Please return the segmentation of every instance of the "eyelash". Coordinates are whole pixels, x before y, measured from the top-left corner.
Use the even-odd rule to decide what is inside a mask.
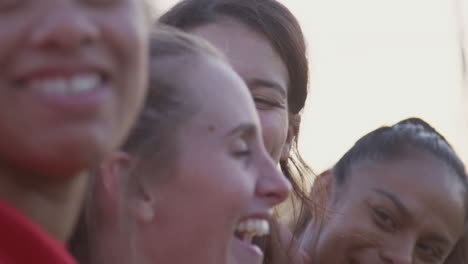
[[[251,158],[252,151],[249,149],[245,149],[247,150],[239,151],[235,152],[234,155],[237,159],[241,160],[246,163],[245,164],[246,168],[249,165]]]
[[[251,151],[250,149],[246,149],[248,150],[238,151],[234,153],[235,156],[240,158],[243,157],[249,156],[251,155]]]
[[[258,97],[254,97],[254,101],[258,104],[263,104],[271,107],[275,107],[284,108],[282,104],[275,102],[274,101],[263,98]]]
[[[425,256],[428,256],[425,258],[428,258],[432,260],[442,260],[443,256],[443,254],[440,249],[439,249],[429,246],[422,244],[418,246],[418,248],[423,250]],[[428,254],[427,251],[424,249],[429,249],[430,252]]]
[[[85,3],[86,1],[88,5],[91,5],[95,7],[99,7],[103,8],[112,6],[116,4],[119,0],[85,0]]]
[[[384,210],[379,208],[372,208],[373,214],[376,219],[375,220],[378,226],[382,228],[387,231],[391,231],[394,230],[397,226],[396,222],[395,221],[391,215]]]

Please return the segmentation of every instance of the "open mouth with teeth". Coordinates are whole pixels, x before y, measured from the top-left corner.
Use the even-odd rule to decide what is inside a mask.
[[[96,73],[85,73],[81,74],[77,74],[69,78],[48,78],[31,80],[24,83],[24,86],[41,93],[51,95],[79,95],[91,92],[96,89],[102,86],[106,81],[106,77]]]
[[[35,72],[25,75],[15,80],[15,86],[23,98],[22,100],[29,100],[31,105],[39,106],[42,109],[46,108],[56,113],[89,114],[94,113],[101,110],[103,106],[111,97],[113,89],[111,89],[109,76],[102,72],[91,70],[71,72],[64,71],[62,72],[58,70],[54,71]]]
[[[264,219],[246,219],[238,224],[234,233],[234,235],[243,245],[246,248],[257,255],[263,256],[263,253],[260,248],[256,245],[252,243],[253,238],[256,237],[264,236],[269,234],[269,222]]]

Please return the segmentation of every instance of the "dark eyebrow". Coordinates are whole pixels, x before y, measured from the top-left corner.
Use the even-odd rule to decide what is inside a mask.
[[[401,201],[400,199],[391,193],[382,189],[376,188],[372,189],[377,193],[385,197],[391,201],[402,215],[410,219],[412,218],[412,217],[408,209]]]
[[[402,214],[406,217],[410,219],[412,218],[412,217],[409,211],[403,204],[399,198],[389,192],[386,191],[382,189],[376,188],[372,189],[377,193],[389,199],[397,208],[400,212]],[[444,244],[448,246],[453,244],[450,239],[438,234],[433,233],[426,237],[429,240]]]
[[[453,245],[452,241],[449,239],[441,235],[437,234],[431,234],[426,238],[429,240],[444,244],[448,246]]]
[[[247,81],[246,82],[247,86],[250,87],[263,87],[275,89],[277,91],[285,98],[287,97],[286,89],[281,85],[276,82],[263,79],[254,78]]]
[[[229,131],[228,136],[232,136],[238,134],[243,134],[247,136],[250,136],[255,134],[257,130],[257,128],[254,124],[250,123],[242,123]]]

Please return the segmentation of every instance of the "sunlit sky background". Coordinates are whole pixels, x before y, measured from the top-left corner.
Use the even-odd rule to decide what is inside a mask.
[[[468,89],[464,87],[461,70],[460,43],[460,24],[466,24],[467,5],[462,0],[283,0],[282,2],[298,17],[307,38],[311,68],[311,77],[309,99],[304,115],[300,141],[300,149],[306,160],[317,173],[333,165],[356,140],[366,133],[384,124],[391,124],[407,117],[416,116],[426,119],[448,138],[465,161],[468,161],[468,108],[463,105]],[[153,0],[161,13],[179,1],[177,0]]]

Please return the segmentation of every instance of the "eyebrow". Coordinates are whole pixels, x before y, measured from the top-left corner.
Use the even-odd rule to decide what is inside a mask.
[[[247,81],[246,82],[249,88],[250,87],[258,87],[258,86],[262,87],[271,88],[277,91],[285,98],[287,97],[286,89],[283,86],[276,82],[268,80],[262,79],[254,78]]]
[[[244,134],[247,136],[254,135],[257,129],[255,125],[251,123],[241,123],[241,124],[237,126],[228,132],[228,136],[232,136],[238,134]]]
[[[377,193],[385,197],[393,203],[400,213],[406,217],[411,219],[412,217],[408,209],[401,201],[398,197],[389,192],[379,188],[374,188],[373,190]]]

